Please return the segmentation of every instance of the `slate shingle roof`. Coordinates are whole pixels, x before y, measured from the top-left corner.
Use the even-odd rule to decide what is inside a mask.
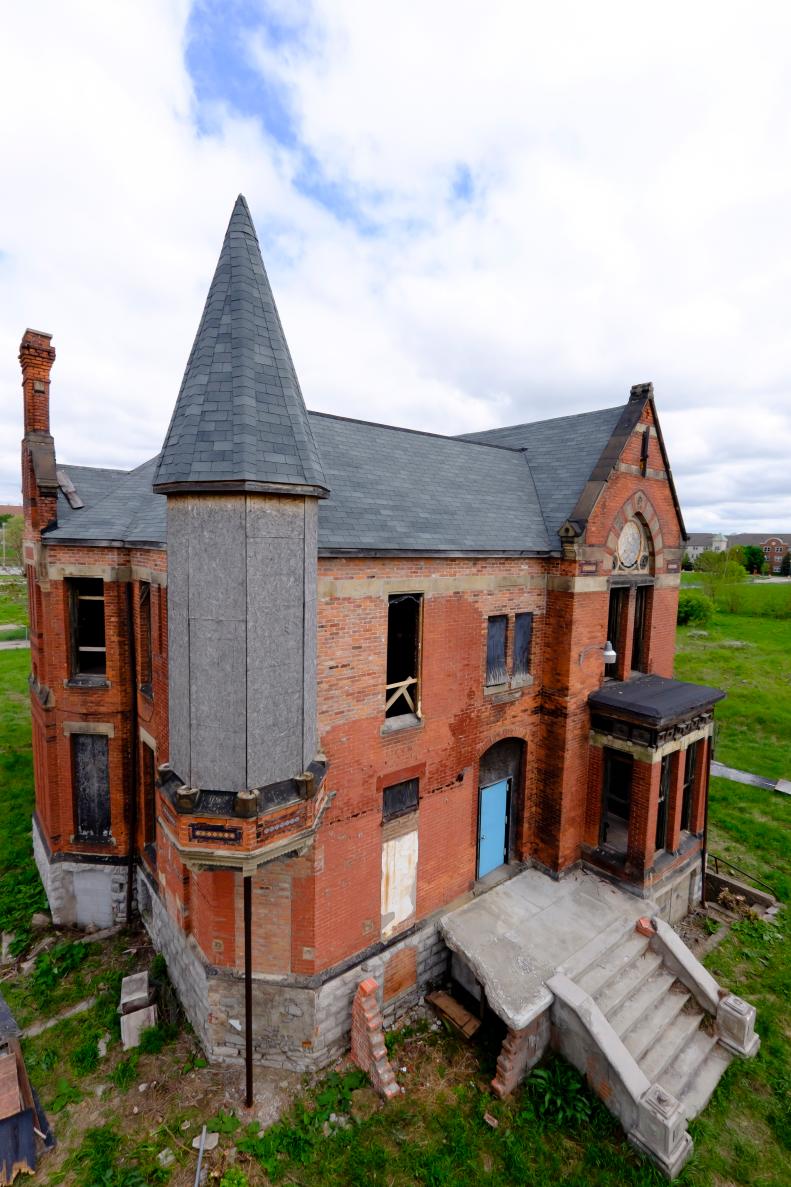
[[[501,552],[546,552],[560,550],[557,528],[567,518],[604,447],[622,409],[618,408],[507,428],[454,438],[309,412],[311,432],[321,454],[331,495],[319,505],[319,547],[324,552],[346,551]],[[46,539],[139,544],[166,544],[166,497],[151,488],[157,457],[128,473],[58,465],[69,475],[86,507],[76,512],[59,499],[59,526]]]
[[[572,512],[582,491],[611,436],[623,411],[622,406],[464,435],[464,439],[482,443],[497,444],[524,451],[534,480],[552,549],[560,548],[559,529]]]
[[[241,194],[234,208],[154,478],[154,486],[167,487],[180,483],[186,488],[205,483],[326,486],[295,371],[268,280],[247,203]]]
[[[319,507],[319,546],[324,549],[404,550],[483,553],[488,551],[547,552],[549,543],[530,470],[522,454],[494,446],[314,413],[310,415],[315,437],[324,460],[332,496]]]

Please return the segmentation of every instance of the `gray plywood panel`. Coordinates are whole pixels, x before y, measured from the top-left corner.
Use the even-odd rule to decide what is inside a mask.
[[[189,500],[189,537],[190,559],[189,613],[193,619],[240,620],[245,618],[244,559],[245,539],[245,508],[243,499],[234,495],[214,496],[202,495]]]
[[[236,791],[246,786],[245,756],[246,742],[245,672],[246,666],[246,624],[242,622],[202,619],[192,619],[190,623],[191,743],[191,783],[204,789]]]
[[[251,725],[248,734],[248,777],[252,786],[292,777],[302,770],[303,598],[304,588],[304,547],[301,539],[276,536],[248,539],[248,659],[247,682],[248,713]]]

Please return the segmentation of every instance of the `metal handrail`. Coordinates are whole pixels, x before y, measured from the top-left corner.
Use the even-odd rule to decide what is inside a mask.
[[[776,897],[775,889],[769,885],[734,863],[713,853],[709,852],[707,856],[713,860],[715,874],[719,875],[719,865],[721,864],[738,873],[769,892],[773,898]]]

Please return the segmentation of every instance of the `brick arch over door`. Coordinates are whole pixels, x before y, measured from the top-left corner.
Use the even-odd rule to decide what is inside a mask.
[[[503,738],[489,747],[479,758],[478,788],[484,788],[505,779],[510,780],[511,787],[508,835],[508,860],[518,858],[524,800],[524,789],[527,747],[523,739],[515,736]]]

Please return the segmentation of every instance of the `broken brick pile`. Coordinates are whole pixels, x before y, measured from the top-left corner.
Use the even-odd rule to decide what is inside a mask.
[[[382,1018],[377,999],[377,982],[372,978],[368,978],[360,983],[354,999],[352,1010],[351,1059],[368,1075],[375,1090],[387,1100],[399,1095],[400,1091],[386,1052]]]

